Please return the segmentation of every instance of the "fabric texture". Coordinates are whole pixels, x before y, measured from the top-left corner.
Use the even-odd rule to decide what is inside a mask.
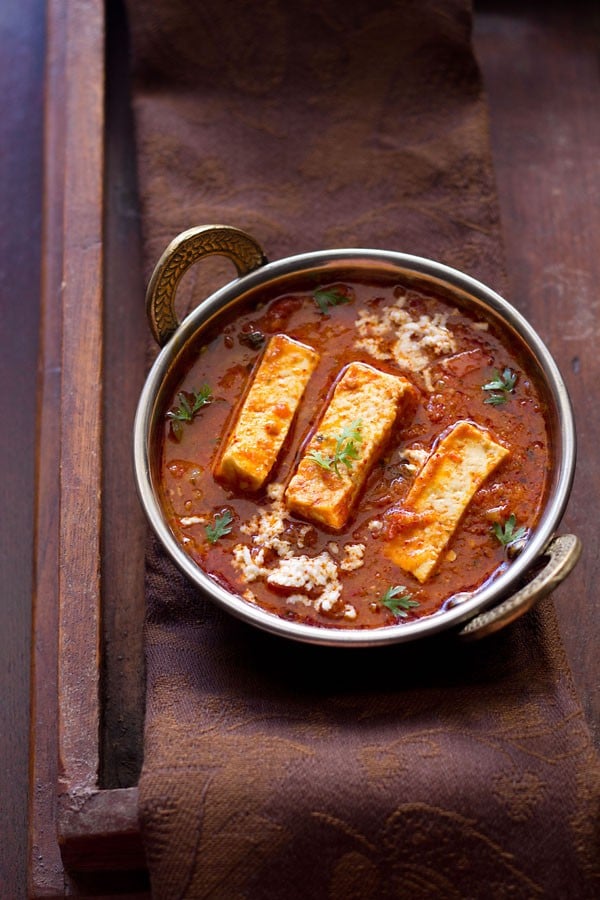
[[[376,650],[341,650],[298,645],[256,631],[222,613],[185,581],[153,540],[147,554],[147,702],[144,767],[140,783],[140,813],[154,895],[160,898],[412,898],[591,898],[596,895],[597,760],[574,692],[549,601],[505,631],[480,644],[462,645],[452,636]],[[260,6],[235,0],[132,0],[129,4],[140,188],[147,275],[170,239],[184,228],[215,222],[236,225],[253,234],[271,259],[303,251],[345,246],[382,247],[437,258],[504,290],[501,240],[481,81],[471,46],[471,10],[466,0],[385,2],[381,0],[265,0]],[[200,264],[192,269],[181,292],[180,313],[233,274],[229,268]]]

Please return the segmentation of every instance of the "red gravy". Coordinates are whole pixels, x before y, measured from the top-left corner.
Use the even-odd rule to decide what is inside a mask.
[[[496,533],[514,515],[515,529],[533,530],[542,510],[551,466],[546,406],[533,363],[519,341],[500,323],[442,294],[374,276],[346,271],[301,284],[300,289],[277,294],[272,288],[244,298],[202,328],[165,395],[159,469],[161,502],[169,525],[185,552],[218,583],[275,615],[321,627],[365,629],[404,623],[437,613],[499,575],[510,564],[507,549]],[[289,513],[280,521],[274,546],[265,545],[256,533],[260,515],[270,514],[277,521],[277,507],[272,498],[288,482],[340,370],[352,361],[361,361],[387,373],[404,376],[418,389],[419,402],[411,418],[398,421],[386,449],[373,467],[344,530],[335,533]],[[511,452],[473,496],[431,576],[422,584],[383,555],[388,511],[400,508],[424,460],[447,430],[461,420],[473,422]],[[212,469],[220,445],[235,423],[236,408],[245,394],[266,341],[273,334],[284,334],[318,350],[321,359],[308,384],[292,426],[265,487],[254,495],[216,481]],[[313,559],[325,552],[334,563],[345,607],[354,611],[352,617],[318,611],[319,586],[302,593],[273,589],[262,576],[250,581],[248,570],[239,564],[245,546],[263,570],[277,566],[282,545],[285,553]],[[175,432],[166,412],[179,409],[182,391],[189,398],[207,385],[212,399]],[[389,333],[382,344],[372,330],[393,310],[401,348],[392,356]],[[349,302],[319,308],[314,296],[320,289],[351,298]],[[512,390],[496,391],[482,388],[508,369],[515,378]],[[397,596],[410,597],[413,603],[399,615],[382,602],[391,591]],[[225,522],[232,520],[221,536],[210,542],[207,535],[216,524]]]

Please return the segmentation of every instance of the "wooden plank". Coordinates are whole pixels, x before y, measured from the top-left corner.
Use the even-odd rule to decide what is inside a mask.
[[[30,845],[28,879],[30,897],[55,897],[64,894],[64,874],[57,837],[57,636],[58,626],[59,504],[58,477],[60,454],[61,331],[62,231],[64,175],[64,107],[59,100],[65,76],[65,47],[64,43],[65,13],[63,0],[50,0],[47,9],[46,94],[44,126],[44,160],[40,356],[38,398],[38,448],[36,482],[36,529],[34,564],[31,721],[31,784],[29,806]]]
[[[98,776],[100,595],[102,351],[102,239],[104,112],[104,44],[103,7],[97,0],[71,0],[66,4],[65,108],[65,178],[63,214],[62,353],[60,499],[58,692],[59,696],[59,778],[62,790],[78,793],[94,789]]]
[[[45,116],[44,204],[41,357],[39,398],[33,666],[29,892],[30,897],[95,896],[146,896],[147,880],[137,817],[137,790],[104,790],[99,777],[102,714],[100,687],[103,483],[108,484],[116,514],[117,473],[105,474],[102,463],[104,395],[104,226],[110,228],[113,241],[118,241],[119,215],[105,216],[104,15],[102,0],[49,0],[48,9],[47,92]],[[138,518],[137,570],[117,582],[121,589],[136,584],[137,602],[110,616],[109,637],[129,645],[129,681],[136,675],[126,710],[136,721],[136,777],[141,756],[141,723],[143,718],[141,625],[143,613],[143,523],[139,506],[133,511],[133,477],[128,505]],[[114,378],[125,379],[130,363],[123,344],[140,324],[132,308],[126,330],[111,322],[111,409],[123,403]],[[143,373],[143,339],[135,358],[139,379],[127,388],[128,408],[115,416],[121,434],[118,460],[129,459],[130,430],[124,416],[132,417]],[[122,547],[110,547],[110,566],[102,572],[108,580],[122,558]],[[113,277],[106,280],[116,305],[123,300]],[[113,664],[113,691],[117,695],[123,671]],[[114,607],[123,595],[107,592]],[[126,628],[136,626],[139,633],[130,638]]]
[[[101,689],[103,726],[102,731],[100,784],[109,788],[128,787],[137,784],[143,754],[144,680],[143,625],[145,604],[144,585],[144,559],[147,530],[146,520],[136,494],[131,447],[134,414],[145,376],[145,353],[149,333],[145,325],[145,293],[142,275],[140,225],[138,208],[132,114],[128,86],[129,64],[125,13],[120,3],[107,6],[107,31],[108,35],[106,86],[107,97],[106,126],[104,239],[105,249],[104,286],[104,383],[103,450],[102,613],[103,678]]]
[[[70,872],[109,870],[138,870],[146,867],[137,814],[138,795],[137,788],[122,789],[93,791],[81,802],[66,796],[59,815],[63,861]]]
[[[578,433],[578,462],[573,494],[560,531],[572,531],[583,540],[583,557],[566,584],[553,594],[565,648],[589,725],[600,745],[600,683],[596,636],[600,628],[600,609],[595,601],[595,587],[600,581],[596,492],[591,488],[600,478],[600,417],[590,410],[590,400],[600,379],[600,357],[596,349],[600,335],[598,288],[600,275],[600,117],[592,112],[600,109],[600,84],[597,71],[597,51],[600,38],[600,6],[594,2],[548,3],[543,8],[510,0],[480,2],[475,39],[491,107],[491,130],[512,300],[527,316],[549,346],[565,378],[573,402]]]
[[[58,845],[58,784],[72,796],[91,791],[97,781],[99,712],[98,701],[100,478],[100,441],[102,324],[101,281],[103,161],[103,8],[100,0],[50,0],[47,7],[47,47],[44,161],[44,199],[41,358],[39,401],[32,705],[29,896],[35,897],[63,896],[69,889]]]

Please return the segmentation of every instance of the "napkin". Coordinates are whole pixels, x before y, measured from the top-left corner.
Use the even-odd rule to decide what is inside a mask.
[[[591,898],[596,895],[598,765],[574,691],[549,600],[505,631],[476,644],[462,644],[453,636],[377,649],[337,649],[296,644],[253,629],[218,609],[181,576],[158,544],[150,539],[147,555],[147,698],[144,765],[140,783],[140,816],[154,896],[161,898],[332,898]],[[250,231],[272,259],[298,252],[342,246],[380,247],[429,256],[468,271],[502,292],[505,286],[500,229],[481,80],[471,45],[472,10],[466,0],[319,0],[265,0],[260,5],[234,0],[132,0],[129,4],[139,177],[147,274],[170,239],[184,228],[218,221]],[[180,315],[234,274],[224,266],[193,267],[177,302]]]

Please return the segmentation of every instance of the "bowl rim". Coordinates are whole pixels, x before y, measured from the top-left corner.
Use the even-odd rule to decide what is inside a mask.
[[[508,301],[481,281],[457,269],[429,258],[397,251],[362,248],[342,248],[301,253],[263,264],[249,273],[229,282],[206,298],[189,313],[157,356],[147,376],[138,401],[133,430],[134,473],[138,494],[151,527],[171,558],[187,578],[214,601],[235,616],[268,632],[307,643],[329,646],[368,647],[411,641],[457,627],[510,594],[527,571],[544,552],[564,513],[573,481],[576,457],[576,436],[572,406],[565,383],[549,350],[528,320]],[[321,267],[356,263],[360,261],[392,265],[405,272],[424,276],[458,290],[487,307],[515,330],[537,362],[545,381],[545,387],[555,403],[559,434],[554,449],[557,472],[541,517],[523,551],[506,570],[459,605],[413,621],[374,629],[330,628],[291,622],[250,603],[213,580],[185,552],[168,526],[152,484],[150,445],[161,389],[175,359],[200,327],[219,310],[250,290],[282,276],[303,273]]]

